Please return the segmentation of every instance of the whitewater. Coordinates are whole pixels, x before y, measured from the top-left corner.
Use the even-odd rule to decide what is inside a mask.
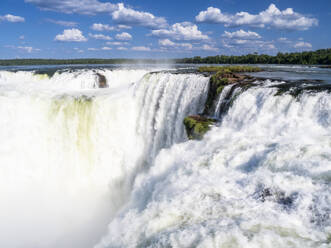
[[[185,116],[203,113],[209,89],[209,77],[186,70],[146,68],[64,68],[47,73],[36,70],[0,69],[0,247],[12,248],[77,247],[114,248],[127,247],[331,247],[331,188],[331,98],[328,81],[318,84],[313,80],[290,84],[281,79],[273,80],[259,79],[250,87],[226,86],[214,104],[212,117],[219,121],[201,140],[188,140],[183,123]],[[109,88],[98,88],[98,73],[106,77]],[[318,70],[304,68],[304,73],[331,78]],[[301,73],[295,74],[298,68],[291,70],[291,79]]]

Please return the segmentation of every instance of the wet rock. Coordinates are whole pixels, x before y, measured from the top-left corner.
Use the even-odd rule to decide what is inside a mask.
[[[285,208],[288,209],[292,207],[296,198],[297,198],[297,193],[294,193],[290,195],[286,195],[285,192],[280,190],[268,188],[263,188],[258,194],[258,199],[263,202],[268,201],[268,200],[276,202],[281,205]]]
[[[98,77],[98,87],[101,88],[108,88],[108,85],[107,80],[105,76],[99,73],[96,73],[96,74]]]
[[[232,84],[236,84],[242,87],[245,87],[249,85],[257,79],[248,75],[244,75],[232,72],[227,70],[222,70],[224,71],[220,71],[215,74],[211,76],[209,84],[209,89],[204,111],[203,110],[204,115],[210,115],[212,114],[212,110],[214,103],[223,90],[225,86]]]
[[[209,131],[212,126],[216,123],[216,119],[209,118],[199,115],[191,115],[193,116],[189,116],[184,119],[184,123],[188,138],[191,139],[195,139],[199,140],[202,139],[204,134],[208,131]]]

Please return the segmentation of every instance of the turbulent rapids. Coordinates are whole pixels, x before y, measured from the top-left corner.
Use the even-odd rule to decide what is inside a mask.
[[[258,80],[250,87],[226,86],[213,105],[213,117],[219,121],[201,140],[188,140],[183,123],[185,117],[203,112],[208,93],[209,78],[200,74],[144,69],[62,69],[48,75],[31,71],[0,71],[0,247],[12,248],[77,247],[85,248],[137,247],[331,247],[331,201],[331,95],[328,85],[315,88],[292,84],[284,89],[285,81]],[[99,74],[105,76],[109,88],[98,88]]]

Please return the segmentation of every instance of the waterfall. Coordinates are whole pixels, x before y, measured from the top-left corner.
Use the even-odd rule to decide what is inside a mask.
[[[197,74],[146,70],[108,69],[64,69],[48,73],[33,71],[0,71],[0,230],[0,247],[12,248],[77,247],[83,248],[172,247],[328,247],[330,243],[331,221],[330,213],[331,105],[329,85],[292,82],[259,81],[249,85],[226,85],[215,104],[213,114],[219,121],[200,141],[188,140],[183,125],[184,117],[203,112],[208,92],[208,78]],[[98,88],[98,73],[106,77],[108,88]]]
[[[97,242],[116,212],[128,199],[136,177],[151,166],[160,150],[186,140],[182,122],[185,116],[201,111],[205,102],[208,85],[208,78],[193,74],[174,74],[163,72],[152,73],[147,70],[130,70],[85,69],[56,71],[52,76],[26,71],[10,72],[0,71],[0,137],[1,141],[0,152],[0,206],[1,230],[0,241],[1,247],[91,247]],[[96,72],[105,75],[109,85],[109,89],[98,89]]]
[[[130,201],[122,211],[109,223],[108,232],[95,247],[99,248],[122,247],[290,247],[328,247],[330,243],[331,220],[330,215],[330,200],[331,118],[331,99],[328,91],[312,92],[307,91],[295,97],[290,94],[277,94],[277,90],[271,82],[266,81],[261,85],[247,89],[235,97],[229,109],[222,117],[222,122],[210,130],[201,141],[190,141],[176,144],[159,152],[149,172],[139,176],[135,182]]]

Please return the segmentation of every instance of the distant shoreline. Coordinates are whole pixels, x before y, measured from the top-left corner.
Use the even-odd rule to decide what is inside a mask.
[[[0,66],[18,66],[41,65],[91,65],[102,64],[106,65],[119,64],[282,64],[305,65],[317,65],[323,68],[331,68],[331,48],[327,49],[322,49],[314,51],[309,51],[294,53],[279,53],[274,56],[263,54],[256,54],[258,53],[236,56],[218,55],[214,56],[202,57],[198,56],[190,58],[168,59],[125,59],[121,58],[107,59],[87,58],[83,59],[4,59],[0,60]]]

